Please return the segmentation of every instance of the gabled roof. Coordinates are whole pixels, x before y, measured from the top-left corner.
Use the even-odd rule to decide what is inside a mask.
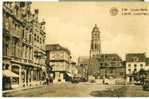
[[[113,53],[108,53],[104,54],[101,54],[96,57],[99,61],[122,61],[121,57],[117,54]]]
[[[146,58],[145,53],[130,53],[126,54],[126,62],[145,62],[146,59],[144,58]]]
[[[69,54],[70,54],[70,50],[69,49],[64,47],[59,44],[47,44],[46,47],[46,51],[58,51],[63,50],[67,52]]]
[[[146,65],[149,65],[149,58],[146,58]]]

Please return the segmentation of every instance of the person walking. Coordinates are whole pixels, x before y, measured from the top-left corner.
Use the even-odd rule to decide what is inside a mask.
[[[50,78],[46,77],[46,85],[49,85],[49,79]]]

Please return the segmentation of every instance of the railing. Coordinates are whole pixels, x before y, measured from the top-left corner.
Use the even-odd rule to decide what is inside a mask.
[[[21,62],[21,58],[20,57],[12,56],[11,60],[14,61]]]
[[[33,63],[33,60],[28,60],[28,63]]]

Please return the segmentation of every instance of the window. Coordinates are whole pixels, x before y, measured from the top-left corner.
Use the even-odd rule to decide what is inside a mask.
[[[97,45],[96,44],[94,45],[95,49],[97,49]]]
[[[45,42],[44,38],[43,40],[43,44]]]
[[[15,56],[16,56],[16,48],[17,44],[16,46],[17,42],[14,38],[13,40],[12,49],[12,55]]]
[[[40,45],[42,43],[42,39],[40,37]]]
[[[140,64],[140,68],[143,68],[143,64]]]
[[[131,64],[128,64],[129,69],[131,66]]]
[[[136,66],[138,65],[134,64],[134,68],[136,68]]]
[[[6,66],[5,69],[8,70],[9,69],[9,65],[8,64],[4,65]]]
[[[24,39],[25,30],[23,28],[22,33],[22,39]]]
[[[103,66],[102,62],[100,65]]]
[[[36,34],[34,34],[34,39],[36,42]]]
[[[134,69],[134,72],[137,72],[137,69]]]
[[[95,49],[93,47],[93,42],[91,45],[91,49]]]
[[[8,56],[8,44],[4,44],[3,47],[3,54],[4,56]]]
[[[29,41],[31,44],[31,34],[29,34]]]
[[[39,36],[37,36],[37,42],[39,42]]]
[[[128,69],[129,75],[131,73],[131,69]]]

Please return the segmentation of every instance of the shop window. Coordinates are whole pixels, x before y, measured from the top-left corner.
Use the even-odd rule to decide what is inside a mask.
[[[15,84],[13,85],[18,84],[19,84],[19,78],[12,78],[12,84]]]
[[[17,66],[12,66],[12,72],[13,72],[19,75],[19,67]],[[12,84],[19,84],[19,78],[12,78]]]
[[[25,81],[25,73],[23,72],[21,73],[23,84]]]
[[[5,69],[8,70],[9,69],[9,65],[7,64],[6,63]]]

